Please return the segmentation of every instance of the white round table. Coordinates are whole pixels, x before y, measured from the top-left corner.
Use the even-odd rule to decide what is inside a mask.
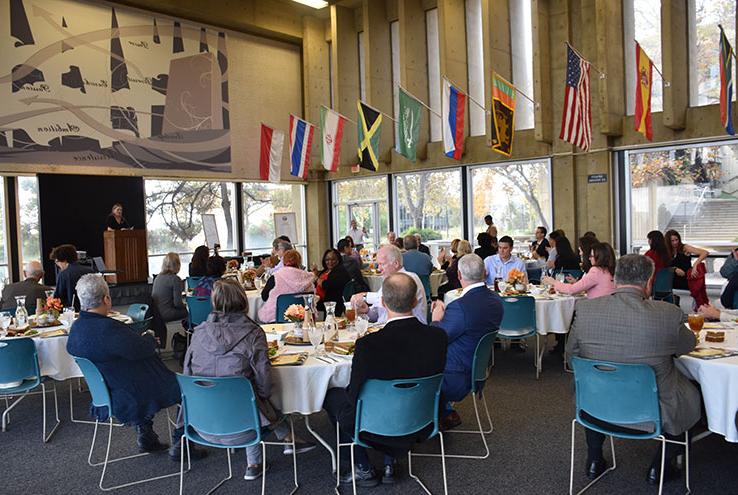
[[[738,430],[736,426],[736,415],[738,411],[738,356],[706,360],[684,355],[675,360],[677,367],[689,378],[699,382],[707,417],[709,430],[724,436],[728,442],[738,442]],[[706,343],[704,339],[705,329],[701,333],[701,346],[708,347],[717,347],[738,350],[738,328],[734,323],[731,330],[726,330],[726,341],[720,344],[714,343]]]
[[[429,278],[430,282],[432,296],[437,296],[439,286],[448,280],[444,271],[435,271],[431,273]],[[375,292],[379,291],[382,285],[384,279],[383,279],[382,275],[368,275],[364,274],[364,277],[370,289],[370,291]]]
[[[264,302],[261,297],[261,291],[255,289],[253,290],[246,290],[245,293],[246,293],[249,305],[248,310],[248,316],[253,320],[258,322],[258,313],[259,309],[263,306]]]

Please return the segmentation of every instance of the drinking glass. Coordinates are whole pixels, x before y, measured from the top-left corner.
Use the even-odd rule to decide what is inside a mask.
[[[503,281],[499,281],[498,284],[499,291],[500,293],[504,293],[506,290],[508,286],[508,284],[507,283]]]
[[[555,278],[558,282],[563,283],[565,282],[565,274],[560,272],[555,275]]]
[[[315,355],[319,355],[318,347],[323,339],[323,329],[317,325],[308,327],[307,331],[309,340],[312,346],[313,346],[313,350]]]
[[[362,336],[366,333],[368,329],[369,323],[367,315],[359,315],[356,320],[355,326],[357,334],[357,338]]]
[[[346,302],[345,305],[345,315],[349,325],[352,325],[356,318],[356,311],[351,302]]]
[[[11,322],[11,318],[10,314],[6,313],[0,313],[0,338],[7,336],[7,331],[9,327]]]
[[[254,280],[254,284],[256,289],[260,291],[262,290],[263,286],[263,279],[260,277],[255,277]]]
[[[699,333],[703,327],[704,323],[704,316],[698,313],[688,314],[688,324],[691,330],[695,333]]]

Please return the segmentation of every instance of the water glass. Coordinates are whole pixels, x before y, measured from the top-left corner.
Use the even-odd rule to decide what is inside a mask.
[[[362,314],[357,316],[355,323],[356,332],[358,333],[357,337],[360,337],[367,333],[368,329],[369,323],[367,315]]]
[[[12,318],[11,318],[10,314],[6,313],[0,313],[0,338],[7,336],[7,331],[11,323]]]
[[[319,356],[318,347],[322,341],[323,337],[323,328],[316,325],[307,328],[308,336],[310,342],[313,347],[314,354]]]
[[[558,282],[563,283],[565,282],[565,274],[560,272],[555,275],[555,278]]]

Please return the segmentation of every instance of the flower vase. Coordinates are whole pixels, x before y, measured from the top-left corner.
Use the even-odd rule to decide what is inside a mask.
[[[517,282],[514,287],[519,292],[526,292],[527,288],[527,286],[525,283]]]
[[[294,321],[293,334],[296,337],[302,339],[303,337],[303,322],[301,321]]]

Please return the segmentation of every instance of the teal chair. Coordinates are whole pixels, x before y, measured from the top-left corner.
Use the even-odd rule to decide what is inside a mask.
[[[582,278],[584,274],[585,273],[581,270],[577,269],[563,269],[558,273],[562,273],[566,276],[571,276],[576,279],[578,280]]]
[[[654,279],[652,290],[652,297],[654,300],[665,301],[669,302],[673,304],[675,301],[673,291],[674,268],[663,268],[656,273]]]
[[[609,472],[617,468],[613,437],[638,440],[651,439],[662,442],[661,473],[659,485],[659,495],[662,493],[665,460],[664,449],[667,442],[685,446],[685,481],[688,494],[690,492],[689,479],[689,439],[686,431],[684,442],[666,439],[662,434],[657,382],[653,368],[644,364],[626,364],[586,359],[574,356],[572,360],[575,381],[576,415],[572,422],[571,440],[570,493],[573,493],[575,430],[576,423],[610,437],[613,465],[577,493],[582,493],[593,485]],[[621,430],[629,425],[638,425],[638,430],[634,429],[626,433]],[[643,425],[652,425],[652,431],[641,431]],[[605,424],[617,425],[621,428],[608,429]],[[596,424],[591,418],[597,419]]]
[[[129,306],[127,311],[127,315],[135,322],[139,322],[144,320],[149,309],[149,305],[145,304],[136,303]]]
[[[432,424],[433,428],[426,440],[439,436],[440,443],[444,488],[444,494],[448,494],[443,434],[439,428],[439,414],[440,396],[443,374],[411,379],[387,380],[368,379],[363,385],[357,401],[354,433],[351,443],[342,444],[338,438],[339,427],[337,424],[337,454],[341,447],[350,447],[352,471],[354,464],[354,445],[370,448],[361,439],[361,433],[368,433],[393,437],[414,434]],[[412,452],[408,450],[408,470],[410,477],[417,481],[426,493],[431,493],[420,479],[412,473]],[[337,455],[337,465],[336,492],[338,492],[340,476],[340,456]],[[356,479],[352,476],[353,492],[356,495]]]
[[[188,310],[188,320],[190,331],[193,331],[196,326],[207,320],[208,315],[212,312],[212,304],[210,296],[186,296],[186,303]]]
[[[289,306],[295,304],[300,305],[304,305],[303,295],[311,295],[314,293],[296,293],[292,294],[282,294],[277,297],[276,310],[276,323],[285,323],[289,321],[283,315]]]
[[[28,395],[38,393],[31,391],[41,386],[43,417],[42,439],[44,443],[48,442],[60,424],[57,396],[55,384],[52,382],[51,392],[53,393],[56,419],[56,423],[47,435],[46,431],[47,427],[46,410],[46,384],[40,372],[36,347],[34,341],[30,338],[0,340],[0,383],[18,383],[16,386],[0,389],[0,399],[5,399],[6,408],[2,415],[2,431],[5,432],[8,424],[10,411]],[[8,400],[16,399],[9,404]]]
[[[147,453],[141,453],[118,458],[110,459],[110,449],[112,438],[113,424],[112,404],[109,390],[102,375],[96,365],[87,359],[79,357],[73,357],[81,370],[89,388],[92,398],[92,405],[98,408],[107,408],[108,419],[102,423],[109,426],[106,454],[104,460],[99,462],[93,462],[92,460],[100,419],[96,418],[92,441],[87,461],[91,467],[103,466],[98,488],[104,491],[109,491],[171,477],[178,476],[179,472],[134,481],[114,486],[104,487],[104,480],[108,465],[117,462],[150,455]],[[167,423],[171,433],[171,420],[167,409]]]
[[[139,321],[134,320],[134,321],[128,324],[128,329],[129,328],[137,334],[141,334],[150,328],[151,324],[153,320],[153,317],[150,317],[143,320]]]
[[[426,297],[426,301],[430,301],[431,299],[431,291],[430,276],[428,275],[419,275],[419,277],[423,285]]]
[[[184,454],[185,450],[189,451],[189,442],[226,450],[228,463],[228,477],[222,480],[207,493],[212,493],[224,483],[233,477],[230,453],[232,449],[239,449],[261,444],[263,460],[262,467],[262,481],[261,494],[265,494],[266,468],[266,445],[292,445],[293,455],[294,489],[292,493],[298,489],[296,455],[294,441],[294,428],[291,419],[290,424],[293,442],[267,442],[262,440],[261,422],[252,385],[249,380],[241,376],[227,377],[200,377],[177,374],[177,380],[181,389],[182,399],[181,403],[184,422],[184,432],[182,437],[180,465],[180,483],[179,494],[183,494]],[[225,445],[214,443],[203,438],[198,432],[206,432],[211,435],[232,435],[245,432],[253,432],[253,439],[237,445]]]
[[[194,277],[188,276],[186,279],[186,287],[189,291],[190,290],[197,286],[197,284],[205,277],[199,276],[201,277]]]
[[[504,341],[523,340],[535,336],[535,349],[534,364],[536,368],[536,379],[538,379],[540,374],[542,357],[539,351],[539,335],[537,332],[536,321],[535,298],[528,296],[516,296],[512,297],[503,297],[503,318],[496,338]]]

